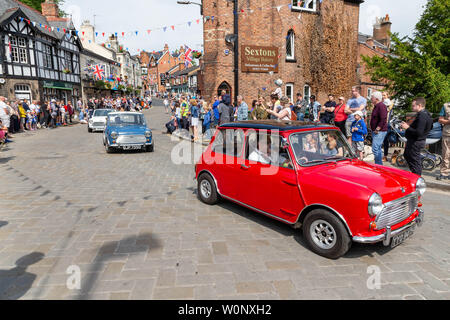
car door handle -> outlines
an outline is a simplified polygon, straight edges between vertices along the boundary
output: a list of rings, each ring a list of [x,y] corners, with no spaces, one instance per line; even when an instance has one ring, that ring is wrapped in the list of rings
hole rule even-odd
[[[247,166],[243,164],[241,164],[241,169],[247,170],[250,169],[250,166]]]
[[[293,186],[298,186],[297,181],[291,180],[289,180],[283,179],[282,182],[288,185]]]

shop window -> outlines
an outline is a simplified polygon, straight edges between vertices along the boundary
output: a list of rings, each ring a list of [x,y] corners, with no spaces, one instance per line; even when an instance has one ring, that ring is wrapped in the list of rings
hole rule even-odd
[[[293,94],[294,90],[294,86],[293,83],[288,83],[286,84],[285,93],[286,97],[288,97],[292,103],[293,101],[294,103],[294,95],[293,97],[294,93]]]

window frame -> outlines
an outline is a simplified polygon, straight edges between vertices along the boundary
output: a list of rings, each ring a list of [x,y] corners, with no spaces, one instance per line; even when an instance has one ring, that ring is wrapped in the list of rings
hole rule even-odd
[[[295,61],[295,31],[292,29],[290,29],[287,34],[286,39],[286,60],[289,61]],[[288,43],[290,43],[290,54],[288,54]]]
[[[288,97],[290,99],[291,103],[295,103],[294,98],[294,83],[290,82],[286,83],[285,89],[285,93],[286,97]],[[291,89],[291,96],[289,96],[287,90],[288,92],[288,87],[292,88]]]
[[[302,6],[300,5],[302,1],[309,1],[307,0],[292,0],[292,9],[296,11],[316,12],[317,12],[318,7],[317,4],[317,0],[310,0],[312,1],[308,4],[312,4],[312,8],[307,8],[304,6]]]

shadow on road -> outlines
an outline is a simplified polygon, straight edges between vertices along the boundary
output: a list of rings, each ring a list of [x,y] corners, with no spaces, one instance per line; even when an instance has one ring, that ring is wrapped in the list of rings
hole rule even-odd
[[[0,221],[0,228],[8,224],[8,222],[6,221]]]
[[[0,160],[0,164],[4,164],[10,161],[15,159],[15,156],[12,156],[8,157],[3,157],[5,158],[1,157]]]
[[[40,261],[44,258],[44,254],[39,252],[34,252],[19,258],[16,262],[16,267],[8,270],[0,270],[0,299],[5,300],[16,300],[20,298],[28,292],[31,287],[37,276],[33,274],[26,271],[29,266],[34,264]]]
[[[157,249],[163,246],[161,242],[150,233],[146,233],[138,236],[130,236],[118,241],[114,241],[106,243],[99,248],[97,255],[90,267],[88,272],[89,276],[83,281],[80,292],[76,299],[87,300],[90,298],[91,291],[94,287],[97,280],[100,274],[98,271],[103,269],[103,265],[115,256],[119,255],[128,254],[130,256]]]

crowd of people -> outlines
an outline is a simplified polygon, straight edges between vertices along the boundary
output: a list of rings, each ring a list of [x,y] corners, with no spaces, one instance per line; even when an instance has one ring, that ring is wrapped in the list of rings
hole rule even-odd
[[[371,107],[370,121],[368,118],[368,109],[369,101],[361,95],[359,87],[352,87],[352,96],[348,99],[340,95],[336,102],[333,94],[328,95],[328,100],[322,104],[312,95],[306,100],[300,92],[296,96],[296,101],[292,100],[282,94],[280,79],[275,82],[278,88],[266,97],[260,96],[248,104],[242,95],[236,96],[236,103],[232,103],[230,95],[226,91],[222,91],[220,95],[213,97],[212,101],[207,101],[200,97],[185,95],[162,95],[166,112],[170,114],[170,120],[166,125],[168,132],[171,133],[178,129],[183,129],[189,131],[194,142],[203,134],[203,141],[209,141],[216,127],[228,122],[252,120],[290,120],[309,121],[326,124],[332,124],[339,128],[348,141],[354,151],[361,160],[365,157],[367,139],[370,137],[375,163],[381,165],[388,160],[389,149],[391,144],[390,134],[394,134],[389,123],[393,113],[394,102],[389,98],[387,92],[373,92],[370,97]],[[425,109],[425,101],[422,97],[414,101],[413,111],[420,112],[421,118],[426,118],[427,123],[424,127],[424,120],[401,124],[410,142],[406,144],[405,158],[412,172],[422,175],[420,150],[423,146],[423,139],[429,131],[431,117]],[[443,169],[439,179],[449,179],[449,153],[446,143],[444,147],[443,154]],[[445,119],[440,119],[441,124],[449,126]],[[416,103],[423,106],[420,110],[415,107]],[[420,136],[416,131],[418,126],[421,131]],[[440,114],[446,115],[445,107]]]
[[[109,108],[122,111],[140,111],[146,108],[150,108],[152,104],[152,100],[151,96],[144,98],[123,96],[115,98],[111,97],[97,99],[91,98],[85,104],[79,99],[74,107],[70,101],[66,102],[61,100],[52,99],[44,102],[34,101],[29,101],[26,99],[12,101],[8,101],[6,97],[0,96],[0,142],[3,144],[12,142],[14,134],[29,131],[33,131],[46,128],[53,129],[62,126],[66,126],[74,123],[75,117],[82,123],[86,123],[95,109],[102,108]]]

